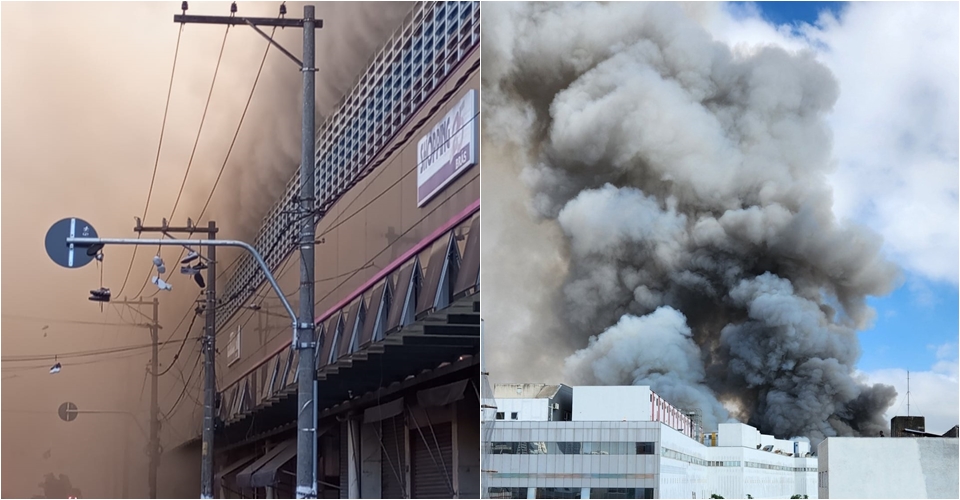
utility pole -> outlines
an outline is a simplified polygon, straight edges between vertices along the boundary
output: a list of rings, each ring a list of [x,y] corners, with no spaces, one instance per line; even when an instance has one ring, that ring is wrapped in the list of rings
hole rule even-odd
[[[202,433],[202,450],[201,479],[210,479],[206,484],[206,492],[208,496],[203,496],[204,490],[200,491],[202,498],[212,498],[213,493],[214,441],[214,420],[216,393],[215,365],[216,355],[216,247],[211,245],[208,249],[209,264],[208,270],[206,316],[203,346],[205,370],[204,389],[204,411]],[[208,224],[209,239],[215,239],[217,231],[216,224],[210,220]]]
[[[205,290],[206,296],[205,325],[202,343],[202,350],[204,357],[204,411],[202,431],[202,449],[201,472],[202,487],[201,492],[204,498],[212,498],[213,471],[214,427],[216,391],[215,364],[216,348],[215,344],[216,330],[216,246],[207,246],[207,256],[205,260],[207,275]],[[180,227],[169,226],[164,218],[160,226],[143,226],[138,218],[134,230],[139,233],[161,233],[168,236],[172,234],[184,234],[205,233],[210,240],[215,240],[218,229],[214,221],[209,221],[206,229],[195,226],[188,217],[186,226]],[[151,494],[156,494],[156,477],[155,470],[151,476]],[[190,261],[193,257],[188,257],[182,262],[173,263],[174,266]],[[156,359],[155,357],[153,371],[157,373]],[[153,385],[156,391],[157,380],[154,376]],[[156,405],[155,396],[152,404]]]
[[[174,22],[235,25],[245,24],[250,26],[299,66],[303,75],[302,151],[300,170],[299,218],[300,222],[299,244],[301,257],[301,275],[298,322],[294,329],[293,349],[300,349],[298,371],[298,433],[296,498],[317,498],[316,451],[316,415],[314,404],[316,397],[316,370],[315,351],[317,347],[314,324],[315,318],[314,289],[315,265],[314,255],[315,225],[315,197],[314,193],[316,160],[315,133],[315,30],[323,27],[323,21],[315,19],[315,6],[305,5],[303,19],[285,19],[286,7],[281,5],[279,18],[249,18],[232,16],[194,16],[185,14],[187,6],[185,1],[182,5],[183,15],[174,15]],[[257,26],[286,27],[299,27],[303,29],[303,62],[270,38]],[[212,498],[212,469],[203,461],[201,498]],[[236,3],[231,6],[231,14],[236,13]],[[204,443],[204,453],[208,451]]]
[[[112,302],[119,305],[136,306],[152,305],[152,322],[149,326],[151,335],[152,353],[150,368],[146,371],[151,375],[151,396],[149,440],[146,451],[149,458],[148,481],[149,498],[157,499],[157,480],[160,456],[159,424],[158,382],[159,374],[159,302],[156,297],[151,301],[138,300],[136,301],[126,300]],[[126,481],[127,467],[125,459],[124,468],[124,495],[126,495]],[[133,308],[137,313],[142,314],[139,309]]]

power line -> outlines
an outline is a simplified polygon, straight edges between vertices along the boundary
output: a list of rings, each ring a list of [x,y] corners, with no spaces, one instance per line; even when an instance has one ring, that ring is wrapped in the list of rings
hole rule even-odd
[[[138,352],[132,352],[128,354],[115,356],[104,359],[98,359],[83,361],[71,362],[70,366],[90,365],[117,361],[134,357],[138,357],[142,354]],[[44,365],[20,366],[13,367],[7,366],[2,367],[4,372],[11,372],[20,373],[28,371],[43,369],[47,371],[50,367],[49,363]]]
[[[265,49],[253,86],[249,95],[233,138],[225,158],[212,189],[197,220],[201,220],[207,208],[218,185],[233,149],[244,119],[252,99],[263,69],[271,44],[272,43],[268,42]],[[276,32],[276,25],[271,32],[271,40]]]
[[[220,180],[231,155],[246,115],[258,84],[271,44],[268,42],[252,87],[242,113],[235,132],[214,184],[200,214],[195,220],[201,221],[218,186]],[[180,255],[176,260],[182,259],[185,249],[181,249]],[[277,30],[275,26],[271,33],[271,39]],[[172,268],[168,274],[168,280],[173,271]],[[226,40],[226,34],[224,40]]]
[[[146,324],[141,324],[123,321],[122,323],[100,322],[77,320],[70,320],[50,319],[37,317],[16,315],[4,315],[1,317],[10,319],[30,321],[35,321],[39,323],[74,324],[83,325],[106,326],[119,327],[142,326],[146,326]]]
[[[174,57],[168,89],[158,145],[157,154],[142,218],[145,219],[151,199],[158,167],[163,138],[172,90],[181,37],[183,30],[183,25],[181,24],[176,44]],[[117,295],[121,296],[128,281],[139,245],[135,245],[133,253],[121,288]],[[140,233],[136,238],[140,239]]]
[[[64,358],[68,359],[95,356],[112,354],[132,351],[147,348],[151,348],[153,344],[138,345],[86,351],[79,351],[63,353],[40,354],[3,357],[0,361],[6,363],[17,362],[40,361]]]
[[[229,31],[231,26],[227,25],[218,58],[205,105],[198,130],[196,139],[187,165],[177,197],[170,215],[169,220],[173,220],[177,208],[180,200],[191,168],[199,142],[201,134],[210,103],[212,99],[212,95],[222,59]]]
[[[171,407],[171,409],[167,412],[162,412],[165,419],[169,421],[172,415],[174,415],[177,408],[187,390],[199,364],[199,362],[202,356],[197,356],[194,366],[186,380],[181,379],[183,382],[183,389],[177,399]]]
[[[185,186],[196,152],[202,132],[203,127],[212,97],[212,93],[215,87],[215,83],[217,78],[230,28],[228,25],[225,31],[210,87],[198,129],[194,145],[182,181],[175,203],[171,212],[170,220],[172,220],[175,214]],[[152,275],[152,267],[140,290],[136,295],[140,297],[149,282]],[[173,265],[166,277],[167,282],[177,266],[176,265]],[[181,249],[180,255],[177,259],[178,262],[183,256],[184,249]],[[161,254],[162,246],[158,246],[157,253]]]
[[[173,357],[167,368],[161,372],[156,375],[161,376],[166,374],[176,363],[185,345],[191,330],[198,315],[194,315],[192,319],[190,324],[185,332],[184,337],[179,348],[177,352]]]

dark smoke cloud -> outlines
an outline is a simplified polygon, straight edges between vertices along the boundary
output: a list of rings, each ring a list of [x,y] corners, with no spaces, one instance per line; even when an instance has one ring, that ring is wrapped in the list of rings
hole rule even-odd
[[[831,135],[825,119],[840,91],[832,74],[808,53],[791,53],[776,47],[735,50],[713,40],[681,4],[608,4],[501,4],[485,6],[483,88],[485,150],[519,167],[502,175],[520,176],[528,191],[528,206],[542,226],[556,226],[566,271],[556,299],[529,314],[561,323],[539,339],[579,349],[565,361],[564,379],[576,384],[648,384],[679,406],[702,409],[708,428],[734,416],[780,437],[873,434],[885,427],[882,415],[896,395],[891,387],[862,385],[852,374],[860,352],[856,332],[869,324],[873,313],[864,298],[889,293],[899,278],[898,269],[880,255],[881,238],[863,228],[835,220],[825,175],[832,170]],[[497,288],[491,310],[539,287],[531,283],[557,281],[538,269],[519,276],[526,286]],[[499,354],[516,363],[530,352],[522,349]],[[510,225],[513,220],[488,214],[488,226]],[[487,310],[488,333],[497,330]],[[534,246],[520,237],[515,246]]]

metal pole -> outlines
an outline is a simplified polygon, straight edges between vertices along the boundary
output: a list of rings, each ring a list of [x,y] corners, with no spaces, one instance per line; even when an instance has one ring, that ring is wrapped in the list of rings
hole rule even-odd
[[[159,414],[158,391],[159,364],[158,357],[159,318],[158,311],[158,298],[153,298],[153,323],[151,327],[152,354],[151,367],[151,396],[150,419],[150,438],[148,447],[149,453],[149,469],[148,474],[149,498],[154,499],[158,498],[157,493],[157,485],[159,461]]]
[[[298,409],[297,480],[296,498],[317,498],[316,473],[316,422],[315,417],[316,387],[316,357],[314,285],[315,268],[314,251],[315,229],[315,175],[316,161],[315,138],[315,29],[314,6],[307,4],[304,8],[303,27],[303,68],[302,158],[300,168],[300,214],[301,220],[300,237],[301,271],[299,303],[299,324],[295,334],[295,348],[300,350],[298,370]]]
[[[131,498],[129,491],[129,475],[130,477],[129,468],[130,458],[129,454],[130,430],[129,421],[125,420],[124,423],[123,456],[122,471],[122,479],[121,498],[128,499],[126,498]]]
[[[236,240],[187,240],[153,239],[111,238],[92,238],[68,237],[64,243],[73,244],[79,247],[84,248],[97,244],[111,245],[182,246],[221,246],[242,248],[253,256],[290,317],[293,324],[293,335],[295,340],[297,333],[298,317],[283,293],[263,258],[250,244]]]
[[[208,246],[208,268],[206,288],[207,301],[206,308],[206,324],[204,332],[204,408],[202,435],[201,492],[201,498],[208,499],[213,497],[214,453],[214,420],[216,389],[215,371],[216,337],[216,246]],[[215,222],[209,221],[209,239],[216,239]]]

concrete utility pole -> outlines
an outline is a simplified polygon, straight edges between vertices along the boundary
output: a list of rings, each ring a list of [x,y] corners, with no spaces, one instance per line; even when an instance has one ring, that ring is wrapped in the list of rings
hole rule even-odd
[[[201,476],[203,485],[208,485],[209,489],[200,492],[209,491],[212,497],[214,429],[216,390],[215,365],[216,345],[216,246],[207,246],[208,255],[204,261],[207,267],[205,321],[202,349],[204,356],[204,411],[202,431],[202,447]],[[134,231],[141,233],[184,234],[205,233],[210,240],[215,240],[218,229],[214,221],[209,221],[206,229],[195,226],[189,218],[185,227],[169,227],[165,218],[160,227],[151,227],[143,226],[138,218]],[[155,495],[156,476],[155,471],[151,476],[151,492]],[[156,359],[155,357],[153,371],[157,373]],[[154,376],[154,391],[158,380]],[[181,265],[177,261],[173,266]],[[209,482],[204,481],[209,476]]]
[[[153,322],[149,326],[151,334],[152,351],[151,364],[148,372],[151,376],[151,402],[150,411],[149,442],[146,450],[149,458],[148,481],[149,498],[157,499],[157,475],[159,466],[160,454],[159,427],[160,423],[159,416],[158,389],[159,365],[159,300],[155,298],[151,301],[139,300],[135,301],[125,300],[112,302],[120,305],[135,306],[152,305],[152,317],[148,318]],[[134,309],[137,313],[142,314],[138,309]],[[126,469],[126,462],[123,468]]]
[[[300,350],[298,370],[298,393],[297,498],[317,498],[316,451],[316,422],[314,404],[316,397],[314,381],[316,377],[315,351],[317,347],[314,324],[315,318],[314,290],[315,200],[314,196],[316,159],[315,140],[315,29],[322,28],[323,21],[315,19],[315,6],[305,5],[303,19],[285,19],[286,7],[281,5],[280,18],[248,18],[232,16],[194,16],[185,14],[187,5],[183,4],[184,15],[174,15],[174,22],[235,25],[246,23],[287,56],[297,63],[303,74],[302,155],[300,170],[300,191],[299,202],[301,274],[298,323],[294,329],[293,348]],[[257,26],[288,27],[301,27],[303,31],[303,62],[270,38]],[[212,498],[212,468],[208,471],[204,461],[202,498]],[[232,13],[236,12],[235,3],[231,8]]]

